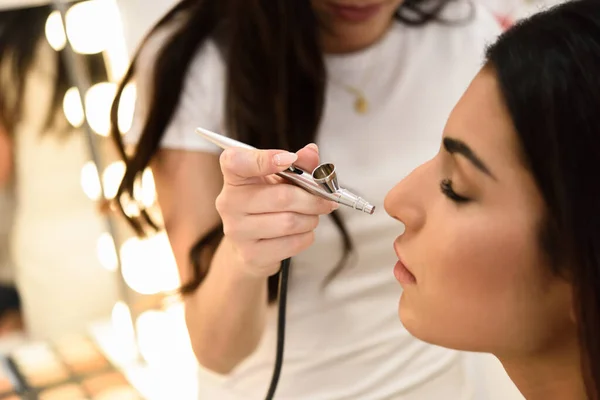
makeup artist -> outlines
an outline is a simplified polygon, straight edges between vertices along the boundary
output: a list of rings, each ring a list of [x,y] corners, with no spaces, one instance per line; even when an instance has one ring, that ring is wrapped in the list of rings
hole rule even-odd
[[[421,343],[399,326],[393,304],[399,292],[389,272],[396,258],[389,244],[396,234],[396,223],[383,213],[368,216],[337,209],[291,185],[273,185],[270,173],[295,161],[308,168],[320,158],[311,142],[319,143],[321,159],[336,163],[342,184],[381,206],[386,192],[402,176],[436,153],[445,118],[481,65],[485,45],[494,40],[500,29],[492,16],[470,1],[373,0],[307,1],[271,0],[183,0],[156,26],[142,46],[121,86],[135,78],[138,94],[134,127],[123,140],[113,111],[113,136],[128,166],[118,196],[120,207],[129,207],[135,181],[149,165],[153,168],[163,219],[178,265],[185,296],[187,325],[195,353],[201,365],[200,397],[208,399],[262,399],[268,387],[275,357],[276,306],[279,261],[292,255],[285,358],[277,395],[287,399],[470,399],[461,353]],[[245,153],[246,157],[219,159],[219,150],[194,133],[197,126],[223,133],[259,148],[286,149],[299,154],[273,152],[273,164],[256,165],[256,152]],[[138,213],[127,212],[127,219],[141,236],[160,229],[142,208]]]

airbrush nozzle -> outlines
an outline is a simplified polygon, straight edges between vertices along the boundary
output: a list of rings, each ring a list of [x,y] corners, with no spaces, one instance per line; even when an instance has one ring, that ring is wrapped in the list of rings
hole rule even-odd
[[[372,215],[375,210],[375,206],[345,189],[341,188],[338,183],[334,164],[322,164],[314,170],[311,174],[295,166],[289,168],[288,170],[276,173],[279,176],[302,188],[310,193]],[[231,147],[240,147],[248,149],[256,149],[251,146],[238,141],[218,134],[202,128],[197,128],[196,131],[205,138],[224,149]]]
[[[323,189],[335,196],[338,202],[352,208],[369,214],[373,214],[375,210],[375,206],[372,205],[365,200],[355,195],[349,191],[340,187],[338,181],[336,171],[334,164],[328,163],[320,165],[312,171],[312,179]]]

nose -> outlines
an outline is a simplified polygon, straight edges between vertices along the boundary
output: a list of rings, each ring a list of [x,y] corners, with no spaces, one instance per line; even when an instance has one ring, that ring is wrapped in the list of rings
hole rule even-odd
[[[424,225],[426,217],[425,207],[426,193],[431,183],[431,178],[427,178],[429,168],[431,161],[417,168],[395,186],[386,196],[384,202],[384,207],[386,211],[390,216],[404,224],[406,233],[418,231]]]

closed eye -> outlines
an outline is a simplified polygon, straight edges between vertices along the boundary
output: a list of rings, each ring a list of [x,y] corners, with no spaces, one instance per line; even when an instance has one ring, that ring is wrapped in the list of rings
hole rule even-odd
[[[457,194],[453,188],[453,182],[449,179],[445,179],[440,182],[440,188],[442,193],[451,200],[456,203],[466,203],[472,200],[468,198]]]

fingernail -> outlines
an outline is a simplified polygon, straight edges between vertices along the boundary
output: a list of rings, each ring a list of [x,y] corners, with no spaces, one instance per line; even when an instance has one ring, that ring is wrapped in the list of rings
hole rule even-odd
[[[308,148],[309,148],[313,149],[317,154],[319,153],[319,149],[317,145],[315,143],[311,143],[306,146]]]
[[[333,202],[332,209],[334,211],[338,209],[339,209],[340,205],[339,203],[335,202]]]
[[[288,152],[284,152],[282,153],[276,154],[273,159],[276,166],[285,166],[290,165],[295,162],[298,158],[297,154]]]

